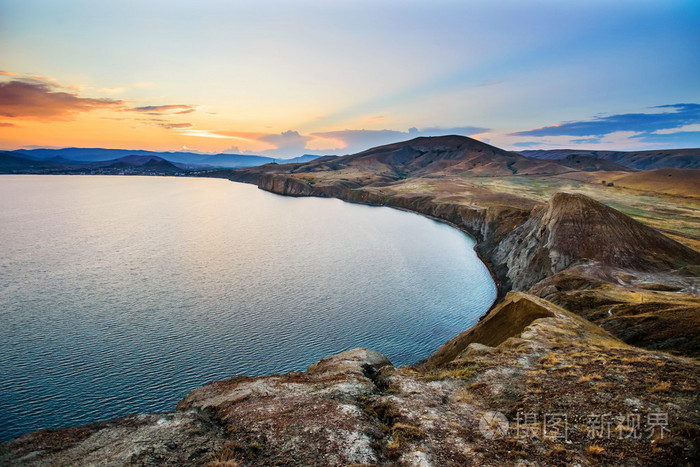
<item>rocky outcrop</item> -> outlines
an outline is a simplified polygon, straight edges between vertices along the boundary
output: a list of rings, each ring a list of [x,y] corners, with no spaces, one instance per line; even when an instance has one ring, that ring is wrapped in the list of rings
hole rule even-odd
[[[485,318],[479,321],[476,325],[447,342],[423,364],[428,368],[434,368],[442,366],[457,359],[468,347],[476,345],[491,347],[496,347],[512,337],[520,336],[523,330],[537,319],[559,317],[563,316],[566,311],[544,300],[518,292],[510,292]]]
[[[314,194],[313,188],[308,184],[296,178],[279,174],[264,174],[259,178],[258,186],[264,190],[289,196],[310,196]]]
[[[36,431],[0,445],[0,465],[43,466],[98,466],[151,465],[204,465],[209,462],[211,453],[219,451],[228,438],[223,428],[193,411],[135,415],[78,427]]]
[[[493,256],[493,262],[507,265],[507,276],[516,290],[527,290],[540,281],[575,265],[592,262],[598,263],[600,273],[615,268],[633,271],[657,272],[681,269],[689,265],[700,264],[700,254],[670,239],[659,232],[636,221],[620,212],[581,194],[556,193],[545,207],[535,209],[530,218],[500,241]]]
[[[315,465],[418,465],[425,466],[581,464],[619,463],[621,458],[630,465],[658,464],[664,458],[670,464],[691,465],[697,454],[700,417],[696,391],[700,384],[700,366],[697,362],[628,346],[591,323],[538,297],[513,291],[488,318],[444,347],[424,366],[394,368],[385,356],[367,349],[354,349],[319,361],[303,372],[254,378],[239,377],[206,385],[190,393],[178,403],[176,412],[136,416],[75,428],[36,432],[0,445],[0,464],[68,466],[93,465],[190,465],[231,466]],[[614,435],[608,438],[590,437],[586,418],[592,415],[612,412],[616,414],[640,414],[639,438]],[[664,439],[647,437],[646,416],[661,411],[669,417]],[[542,421],[549,413],[566,416],[556,437]],[[524,414],[528,414],[531,436],[520,436]],[[499,433],[487,421],[500,413]],[[630,433],[628,424],[620,434]]]

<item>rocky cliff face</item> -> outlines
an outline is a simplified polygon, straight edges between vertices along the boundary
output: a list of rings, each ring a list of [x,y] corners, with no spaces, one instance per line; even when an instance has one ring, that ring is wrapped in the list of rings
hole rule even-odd
[[[650,228],[611,208],[581,194],[556,193],[545,207],[537,209],[527,221],[509,234],[500,242],[493,256],[495,262],[507,264],[507,275],[516,290],[527,290],[540,281],[575,265],[592,262],[597,262],[601,270],[615,268],[640,272],[656,272],[676,270],[691,264],[700,264],[700,254],[670,239],[654,229]]]
[[[277,174],[263,174],[258,181],[259,187],[271,192],[278,193],[283,193],[288,196],[310,196],[314,194],[314,191],[312,187],[306,183],[296,178]]]

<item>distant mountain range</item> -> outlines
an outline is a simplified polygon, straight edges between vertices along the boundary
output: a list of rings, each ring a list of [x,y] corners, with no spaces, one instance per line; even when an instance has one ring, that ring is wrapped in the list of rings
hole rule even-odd
[[[232,154],[202,154],[187,152],[159,152],[135,150],[92,148],[65,148],[63,149],[42,149],[7,151],[0,154],[0,173],[85,171],[94,169],[127,170],[135,169],[161,173],[162,172],[170,173],[197,170],[249,168],[271,163],[301,163],[311,161],[319,157],[315,155],[305,155],[291,159],[275,159],[261,156]]]
[[[562,161],[573,158],[592,158],[609,161],[628,168],[643,170],[666,168],[695,169],[700,169],[700,148],[693,149],[673,149],[642,151],[608,151],[565,149],[543,150],[528,150],[518,151],[522,155],[533,158]]]
[[[425,175],[436,172],[468,172],[478,175],[500,176],[513,175],[555,174],[573,170],[590,172],[599,171],[616,171],[625,172],[667,168],[700,169],[700,149],[677,149],[646,151],[598,151],[569,149],[508,151],[468,138],[456,136],[447,136],[439,138],[423,138],[382,146],[344,157],[305,155],[290,159],[276,159],[262,156],[233,154],[204,154],[188,152],[160,152],[137,150],[90,148],[39,149],[0,152],[0,173],[60,173],[87,172],[106,169],[108,174],[120,170],[134,173],[141,171],[152,173],[181,173],[206,170],[255,168],[267,164],[306,164],[294,170],[305,172],[359,168],[368,169],[381,180],[402,179],[406,174]]]

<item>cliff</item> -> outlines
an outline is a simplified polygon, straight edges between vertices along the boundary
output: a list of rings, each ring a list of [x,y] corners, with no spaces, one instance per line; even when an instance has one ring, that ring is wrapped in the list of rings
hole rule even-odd
[[[602,274],[613,268],[639,272],[657,272],[677,270],[689,265],[700,264],[700,253],[684,246],[679,243],[615,210],[581,194],[556,193],[545,206],[536,210],[527,221],[511,232],[500,242],[493,256],[494,262],[507,264],[507,275],[516,290],[527,290],[540,281],[578,264],[595,262]]]

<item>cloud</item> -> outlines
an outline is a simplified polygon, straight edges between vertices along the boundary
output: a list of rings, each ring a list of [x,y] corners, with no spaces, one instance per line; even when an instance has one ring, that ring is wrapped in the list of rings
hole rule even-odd
[[[700,131],[679,131],[679,132],[656,134],[644,134],[636,136],[637,141],[645,143],[653,144],[657,147],[661,145],[678,148],[700,148]]]
[[[572,143],[579,144],[597,144],[601,142],[601,138],[599,137],[592,137],[588,138],[584,138],[576,139],[571,140]]]
[[[193,106],[189,105],[182,105],[179,104],[175,105],[170,105],[148,106],[137,107],[128,109],[128,110],[136,112],[144,113],[148,115],[177,115],[190,113],[195,111],[197,109]]]
[[[162,127],[166,129],[186,129],[191,128],[194,126],[190,123],[156,123],[157,125]]]
[[[189,136],[201,137],[219,139],[231,139],[244,140],[249,141],[249,139],[243,137],[237,136],[230,134],[225,134],[224,132],[220,132],[198,129],[184,129],[181,133],[182,135]]]
[[[18,75],[15,73],[4,71],[0,71],[0,75],[9,76],[13,77]]]
[[[244,152],[237,146],[232,146],[222,151],[222,153],[231,154],[241,154]]]
[[[314,137],[302,135],[296,131],[289,130],[279,134],[274,134],[264,135],[258,138],[258,140],[268,143],[274,146],[274,148],[263,151],[267,154],[287,155],[303,153],[306,149],[307,143]]]
[[[109,88],[102,88],[98,90],[100,92],[104,94],[111,95],[119,94],[124,92],[127,89],[123,87],[113,87]]]
[[[30,83],[44,83],[48,84],[52,87],[66,90],[75,91],[81,91],[81,87],[73,85],[66,85],[58,82],[55,78],[51,77],[45,77],[37,75],[27,75],[18,79],[22,81]]]
[[[567,122],[555,125],[512,133],[504,136],[509,137],[525,136],[537,139],[536,144],[543,147],[556,145],[557,147],[583,145],[589,148],[606,146],[610,148],[627,149],[648,149],[654,146],[665,145],[676,147],[700,147],[700,104],[690,103],[682,103],[652,107],[649,113],[633,113],[606,115],[583,121]],[[525,147],[521,141],[511,145]]]
[[[118,109],[124,105],[124,101],[109,99],[98,99],[81,97],[75,92],[56,91],[56,88],[66,88],[63,86],[53,82],[49,78],[44,81],[33,77],[28,79],[14,80],[7,82],[0,82],[0,116],[16,118],[42,120],[65,119],[78,113],[101,109]]]
[[[576,136],[583,137],[600,136],[621,131],[634,131],[643,134],[651,134],[662,130],[668,133],[668,130],[680,128],[690,125],[700,123],[700,104],[689,103],[691,104],[677,104],[654,107],[654,109],[669,109],[669,111],[650,113],[631,113],[605,116],[586,121],[577,121],[512,133],[513,136]]]
[[[691,124],[676,128],[659,130],[655,131],[654,134],[661,135],[666,134],[670,134],[690,132],[700,132],[700,122],[695,124]]]

